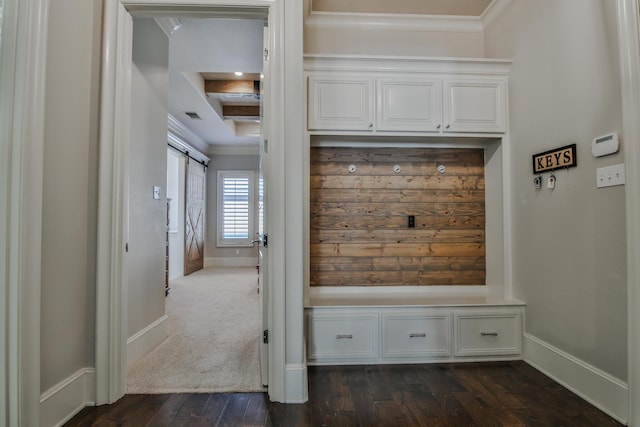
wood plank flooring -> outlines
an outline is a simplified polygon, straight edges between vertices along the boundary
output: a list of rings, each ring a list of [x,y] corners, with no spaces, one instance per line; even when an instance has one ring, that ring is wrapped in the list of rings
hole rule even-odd
[[[379,427],[440,426],[537,426],[618,426],[622,425],[588,403],[523,362],[502,362],[494,363],[351,366],[309,367],[309,401],[303,405],[270,403],[264,393],[128,395],[113,405],[85,408],[65,426],[133,426],[137,427],[184,426],[346,426]]]

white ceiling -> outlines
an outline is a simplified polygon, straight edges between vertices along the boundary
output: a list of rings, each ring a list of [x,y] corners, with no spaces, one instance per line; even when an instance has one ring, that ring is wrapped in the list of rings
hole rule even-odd
[[[260,75],[262,68],[263,31],[264,20],[181,18],[182,25],[170,36],[169,65],[169,112],[200,139],[196,144],[202,146],[254,146],[259,143],[259,125],[255,123],[225,121],[222,117],[222,98],[215,96],[209,97],[204,92],[204,77],[218,77],[238,71]],[[363,13],[387,13],[420,15],[481,16],[491,4],[491,0],[309,0],[312,12]],[[184,112],[196,112],[202,120],[195,120],[188,117]]]

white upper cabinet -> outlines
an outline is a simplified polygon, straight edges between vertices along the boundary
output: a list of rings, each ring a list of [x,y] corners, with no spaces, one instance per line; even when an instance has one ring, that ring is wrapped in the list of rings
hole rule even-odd
[[[308,80],[309,99],[308,104],[308,129],[313,130],[319,129],[338,130],[372,130],[374,126],[373,109],[374,89],[373,78],[360,75],[347,75],[343,74],[327,75],[311,75]]]
[[[488,133],[501,134],[507,131],[507,83],[509,62],[502,60],[490,60],[409,58],[308,56],[305,60],[305,68],[307,79],[307,130],[317,133],[371,134],[370,133],[409,135]]]
[[[475,78],[477,79],[444,79],[444,103],[443,108],[445,127],[445,132],[477,132],[504,133],[506,129],[506,85],[504,79]]]
[[[377,110],[376,131],[395,131],[399,130],[414,131],[437,132],[442,126],[442,111],[441,107],[442,97],[442,84],[440,79],[418,79],[400,76],[395,78],[377,78]]]

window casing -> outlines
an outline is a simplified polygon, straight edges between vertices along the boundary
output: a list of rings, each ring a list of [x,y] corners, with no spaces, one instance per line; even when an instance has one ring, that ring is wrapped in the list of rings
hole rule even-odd
[[[217,172],[218,188],[218,223],[217,246],[232,247],[248,247],[253,246],[252,241],[255,237],[254,221],[255,187],[254,175],[253,171],[229,171],[221,170]]]

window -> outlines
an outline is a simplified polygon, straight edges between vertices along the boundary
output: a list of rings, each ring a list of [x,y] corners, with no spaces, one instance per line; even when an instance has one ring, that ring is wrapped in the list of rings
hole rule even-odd
[[[217,173],[218,183],[218,231],[217,242],[218,246],[252,246],[251,242],[254,238],[254,176],[253,171],[221,171]]]

